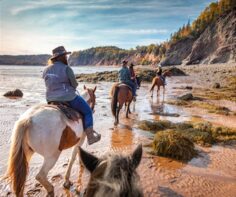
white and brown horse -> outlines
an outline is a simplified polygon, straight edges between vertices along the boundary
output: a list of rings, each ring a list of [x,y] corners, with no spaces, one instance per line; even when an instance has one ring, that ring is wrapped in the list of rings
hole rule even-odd
[[[131,155],[126,156],[119,154],[113,154],[105,155],[99,158],[87,152],[80,148],[80,157],[83,164],[88,169],[91,174],[89,182],[84,196],[87,197],[143,197],[143,192],[140,186],[139,181],[139,177],[136,170],[140,163],[142,156],[142,147],[140,144],[133,152]]]
[[[13,133],[9,158],[7,176],[13,184],[13,190],[17,197],[22,197],[23,195],[25,183],[28,171],[28,164],[33,153],[37,153],[44,157],[44,162],[39,172],[36,176],[36,179],[44,186],[48,193],[48,196],[54,196],[54,188],[47,178],[48,173],[53,167],[64,149],[74,147],[73,151],[65,177],[65,181],[64,186],[68,188],[72,184],[69,180],[72,166],[74,162],[80,146],[84,143],[85,135],[81,118],[77,121],[72,121],[65,117],[63,113],[57,109],[53,108],[48,105],[39,105],[31,108],[24,113],[15,124]],[[93,109],[95,104],[95,93],[96,87],[93,89],[86,88],[84,85],[84,91],[81,95]]]
[[[163,80],[158,76],[157,76],[155,77],[154,77],[152,81],[152,85],[150,90],[151,94],[151,97],[153,97],[153,92],[156,85],[157,87],[157,95],[160,90],[160,87],[163,86],[163,94],[164,96],[165,89],[165,85]],[[167,70],[163,72],[163,76],[164,78],[172,76],[171,75],[171,71],[169,70]]]

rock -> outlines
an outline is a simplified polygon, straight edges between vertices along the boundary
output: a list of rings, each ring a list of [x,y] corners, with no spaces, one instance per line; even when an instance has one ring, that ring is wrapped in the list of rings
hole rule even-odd
[[[6,92],[3,96],[8,97],[23,97],[23,92],[19,89],[14,89],[16,90]]]
[[[186,73],[180,69],[176,67],[172,67],[168,69],[171,71],[172,76],[186,76]]]
[[[178,98],[178,99],[186,101],[193,100],[194,100],[194,98],[192,94],[190,93],[183,95],[179,97]]]
[[[192,86],[186,86],[185,89],[192,90],[193,89]]]
[[[213,86],[213,88],[219,89],[221,87],[220,84],[221,83],[215,83]]]

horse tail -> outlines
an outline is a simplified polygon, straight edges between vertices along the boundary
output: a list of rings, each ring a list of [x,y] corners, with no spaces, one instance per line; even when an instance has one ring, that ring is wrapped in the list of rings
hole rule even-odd
[[[119,86],[115,86],[115,90],[114,90],[111,103],[111,107],[113,116],[116,116],[116,112],[118,99]]]
[[[9,178],[12,184],[13,188],[14,191],[17,197],[19,196],[23,196],[23,192],[27,174],[28,172],[28,163],[27,159],[26,150],[27,146],[29,148],[24,138],[25,138],[25,133],[28,128],[30,123],[30,119],[21,119],[23,120],[18,120],[15,124],[13,132],[11,145],[10,150],[9,158],[8,161],[7,178]]]
[[[153,90],[156,84],[156,76],[152,81],[152,85],[150,91],[154,91]]]

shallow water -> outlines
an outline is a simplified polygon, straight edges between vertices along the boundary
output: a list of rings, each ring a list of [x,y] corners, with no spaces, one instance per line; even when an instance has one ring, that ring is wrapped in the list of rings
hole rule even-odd
[[[125,119],[125,112],[121,111],[120,125],[114,128],[110,107],[109,91],[112,83],[107,82],[97,83],[97,89],[96,93],[97,99],[94,116],[95,122],[95,129],[102,134],[102,140],[92,146],[88,146],[85,142],[83,148],[96,154],[101,155],[109,151],[129,153],[140,143],[144,144],[149,143],[152,135],[137,128],[137,122],[140,120],[169,120],[174,122],[205,120],[228,126],[236,127],[236,121],[235,116],[231,117],[209,114],[201,109],[187,109],[180,106],[169,105],[164,102],[169,99],[173,98],[189,91],[175,88],[191,83],[191,80],[187,77],[173,77],[168,79],[164,99],[161,91],[158,97],[154,94],[153,100],[148,91],[150,84],[143,84],[140,90],[137,91],[138,96],[136,104],[131,106],[132,113],[129,119]],[[210,148],[204,148],[198,147],[201,152],[201,157],[192,159],[188,164],[185,164],[165,158],[151,156],[147,153],[144,154],[141,164],[138,170],[145,196],[233,196],[236,192],[236,145],[226,146],[221,146],[217,145]],[[15,66],[0,66],[0,95],[3,95],[6,91],[18,88],[22,90],[24,94],[23,98],[19,99],[10,99],[0,96],[0,126],[1,130],[0,147],[0,175],[3,175],[5,171],[10,143],[10,136],[14,123],[23,112],[31,106],[40,103],[44,103],[44,83],[40,76],[41,67]],[[71,153],[70,149],[63,152],[54,168],[49,174],[49,179],[53,182],[57,196],[77,196],[76,192],[85,188],[89,176],[87,171],[81,169],[78,160],[75,164],[72,171],[71,179],[74,184],[70,191],[64,190],[62,186],[67,164]],[[25,192],[29,196],[40,196],[45,195],[45,190],[38,185],[34,178],[38,171],[42,163],[42,158],[35,154],[30,164],[30,172],[26,186]],[[7,192],[10,191],[9,186],[3,180],[0,184],[0,196],[6,196]],[[179,117],[174,117],[154,115],[158,112],[179,114]],[[92,72],[101,71],[101,67],[83,68],[85,72]],[[82,70],[82,68],[73,68],[76,74]],[[80,92],[84,84],[80,83],[78,89]],[[109,71],[116,68],[106,67]],[[87,84],[88,86],[92,87],[96,84]]]

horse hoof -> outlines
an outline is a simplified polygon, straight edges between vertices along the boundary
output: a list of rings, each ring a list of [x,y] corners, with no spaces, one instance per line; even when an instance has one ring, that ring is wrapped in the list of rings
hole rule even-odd
[[[48,192],[47,197],[54,197],[54,191],[50,191],[52,192]]]
[[[70,187],[74,184],[72,182],[68,181],[66,181],[63,185],[65,189],[70,189]]]
[[[116,122],[114,122],[114,125],[117,126],[119,124]]]

